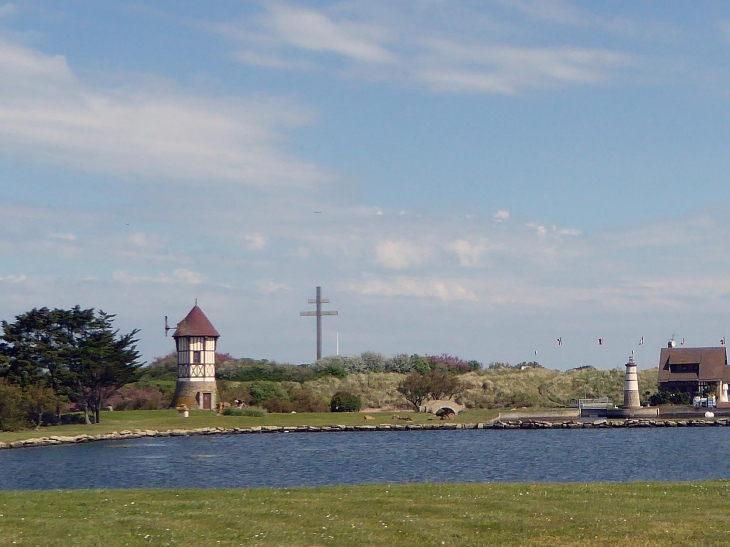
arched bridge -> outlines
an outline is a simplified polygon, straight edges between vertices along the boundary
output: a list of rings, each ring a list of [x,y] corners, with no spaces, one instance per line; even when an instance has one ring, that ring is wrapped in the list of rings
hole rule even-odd
[[[457,414],[464,409],[464,406],[450,400],[437,400],[433,401],[430,401],[420,407],[420,412],[429,412],[435,414],[442,409],[447,409],[451,411],[455,414]]]

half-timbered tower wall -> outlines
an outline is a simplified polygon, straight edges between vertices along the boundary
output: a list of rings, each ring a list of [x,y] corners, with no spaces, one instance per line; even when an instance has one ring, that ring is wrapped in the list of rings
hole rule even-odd
[[[179,324],[173,336],[176,342],[178,375],[175,393],[173,399],[172,406],[180,406],[184,405],[192,409],[214,409],[218,398],[215,376],[215,353],[219,334],[197,304]]]

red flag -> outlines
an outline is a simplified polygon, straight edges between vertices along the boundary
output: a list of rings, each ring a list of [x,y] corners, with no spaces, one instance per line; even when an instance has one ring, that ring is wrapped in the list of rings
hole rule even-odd
[[[562,344],[562,338],[560,337],[558,338],[557,339],[558,345],[561,346]]]
[[[598,339],[598,343],[599,345],[603,345],[603,338],[601,337],[599,338]]]

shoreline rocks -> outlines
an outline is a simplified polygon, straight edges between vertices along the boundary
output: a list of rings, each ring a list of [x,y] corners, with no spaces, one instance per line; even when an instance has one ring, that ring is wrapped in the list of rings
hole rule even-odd
[[[512,430],[579,429],[636,428],[677,427],[730,427],[730,417],[718,419],[695,419],[673,420],[651,419],[628,419],[618,420],[602,419],[591,422],[583,422],[575,420],[562,421],[524,420],[498,420],[488,423],[454,423],[339,425],[311,426],[253,426],[249,428],[238,428],[211,427],[194,429],[148,430],[125,430],[96,435],[81,434],[76,436],[51,436],[4,442],[0,442],[0,449],[12,449],[134,439],[188,436],[280,433],[311,433],[361,431],[405,431],[477,429],[486,430]]]

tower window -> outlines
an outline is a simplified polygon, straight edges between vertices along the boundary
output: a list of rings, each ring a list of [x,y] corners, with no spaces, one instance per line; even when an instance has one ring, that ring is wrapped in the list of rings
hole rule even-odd
[[[193,363],[201,363],[201,352],[199,351],[193,351]]]

